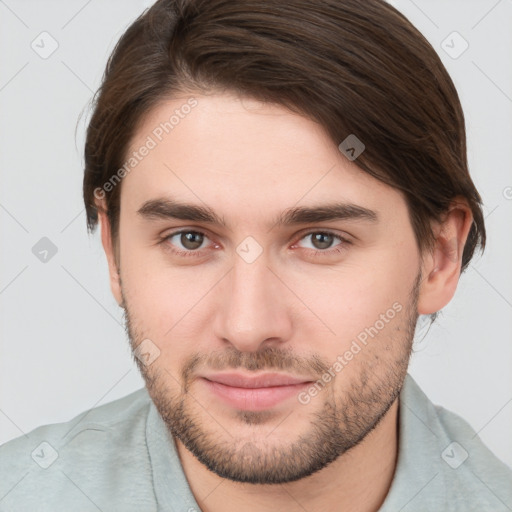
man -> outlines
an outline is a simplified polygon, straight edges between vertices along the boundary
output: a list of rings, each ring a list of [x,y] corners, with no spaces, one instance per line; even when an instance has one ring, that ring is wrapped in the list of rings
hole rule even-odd
[[[477,247],[486,243],[479,195],[467,170],[464,118],[454,85],[432,47],[396,10],[379,0],[290,1],[160,0],[127,30],[111,56],[88,129],[85,151],[84,199],[91,230],[99,221],[114,296],[125,312],[128,336],[146,388],[59,425],[45,426],[0,448],[2,510],[351,511],[512,510],[512,472],[484,446],[467,423],[456,415],[433,405],[407,373],[417,315],[435,315],[453,298],[459,278]]]

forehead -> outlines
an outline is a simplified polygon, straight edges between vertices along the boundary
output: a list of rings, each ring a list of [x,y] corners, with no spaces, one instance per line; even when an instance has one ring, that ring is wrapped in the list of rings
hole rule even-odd
[[[187,94],[162,102],[148,114],[138,128],[129,148],[127,159],[131,157],[133,165],[124,179],[121,202],[135,210],[148,200],[169,196],[177,200],[207,205],[225,216],[246,214],[251,218],[266,215],[270,218],[295,205],[317,205],[319,200],[331,202],[340,201],[380,210],[393,206],[397,215],[405,203],[400,193],[370,176],[346,158],[318,123],[281,107],[227,94],[204,95]]]

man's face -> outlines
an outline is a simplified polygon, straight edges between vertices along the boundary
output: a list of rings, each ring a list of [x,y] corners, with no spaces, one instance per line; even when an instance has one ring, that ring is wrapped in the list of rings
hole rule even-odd
[[[172,432],[207,468],[228,479],[255,483],[279,483],[296,480],[317,471],[365,438],[394,402],[405,377],[416,319],[420,258],[403,195],[361,171],[341,153],[316,123],[281,108],[227,95],[195,96],[198,105],[185,109],[187,95],[158,105],[139,128],[129,150],[148,154],[123,178],[118,242],[120,282],[116,295],[124,301],[131,346],[146,355],[137,360],[153,401]],[[212,217],[190,217],[191,209],[170,207],[179,203],[210,210]],[[169,134],[160,126],[179,110]],[[328,215],[336,204],[338,216]]]

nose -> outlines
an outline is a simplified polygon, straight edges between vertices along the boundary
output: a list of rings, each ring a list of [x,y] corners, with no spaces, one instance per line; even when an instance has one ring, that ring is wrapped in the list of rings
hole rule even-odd
[[[248,263],[241,258],[237,257],[233,268],[223,281],[215,321],[215,333],[218,338],[231,345],[240,351],[255,352],[264,347],[281,345],[290,339],[293,327],[291,312],[286,302],[290,297],[286,295],[286,289],[273,272],[269,269],[265,258],[261,257],[254,262]]]

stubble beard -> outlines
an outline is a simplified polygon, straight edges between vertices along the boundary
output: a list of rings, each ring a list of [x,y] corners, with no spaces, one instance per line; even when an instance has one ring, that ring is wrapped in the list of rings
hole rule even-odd
[[[172,435],[176,438],[205,466],[220,477],[239,482],[255,484],[281,484],[302,479],[324,468],[363,440],[379,423],[399,396],[407,371],[417,319],[417,305],[420,277],[419,275],[410,294],[410,302],[403,311],[404,317],[392,341],[395,352],[392,361],[379,361],[378,352],[372,351],[372,355],[361,361],[357,381],[352,382],[341,396],[334,396],[332,385],[326,387],[314,401],[323,400],[322,406],[310,414],[311,419],[306,430],[287,444],[272,441],[272,436],[253,436],[249,439],[236,438],[236,428],[225,429],[222,424],[227,421],[207,409],[207,404],[199,404],[191,389],[194,368],[204,364],[207,368],[259,370],[306,370],[320,376],[332,364],[319,358],[307,360],[293,356],[289,351],[271,348],[256,352],[240,352],[234,349],[211,355],[194,355],[187,362],[178,377],[171,375],[168,370],[157,365],[145,366],[138,358],[134,357],[153,402]],[[271,411],[236,411],[236,419],[244,425],[263,425],[271,421],[276,414]],[[133,350],[145,337],[142,330],[135,328],[136,319],[131,315],[129,305],[125,299],[125,313],[126,329]],[[379,343],[378,338],[369,343]]]

